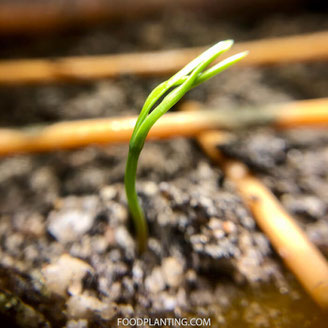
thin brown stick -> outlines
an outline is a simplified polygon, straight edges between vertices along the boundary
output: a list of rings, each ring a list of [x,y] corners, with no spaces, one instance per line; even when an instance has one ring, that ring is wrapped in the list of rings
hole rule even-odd
[[[117,77],[123,74],[131,74],[145,76],[167,75],[175,72],[202,52],[206,48],[192,48],[186,49],[171,50],[147,53],[136,53],[113,55],[59,58],[52,60],[39,59],[31,60],[5,60],[0,62],[0,85],[35,83],[49,83],[69,81],[83,81]],[[243,67],[250,66],[275,65],[300,62],[311,62],[328,60],[328,31],[316,33],[237,43],[229,53],[229,55],[249,49],[249,55],[236,64]]]
[[[192,107],[200,110],[188,112],[168,113],[161,118],[150,131],[149,138],[154,139],[181,136],[192,137],[203,131],[215,128],[234,129],[257,125],[270,124],[277,127],[283,127],[307,125],[328,125],[328,98],[292,102],[266,108],[237,110],[212,110],[204,109],[197,103],[187,103],[183,104],[184,109]],[[33,127],[22,129],[0,129],[0,155],[7,155],[25,152],[41,152],[80,147],[92,144],[105,144],[129,141],[137,117],[117,118],[109,118],[62,122],[42,127]]]
[[[225,160],[217,149],[217,145],[221,139],[221,134],[217,132],[206,132],[198,137],[198,141],[206,153],[223,167],[225,173],[235,184],[244,201],[251,210],[258,225],[265,233],[278,253],[289,268],[295,275],[308,293],[317,304],[324,309],[328,311],[328,263],[324,257],[315,246],[310,241],[305,234],[290,215],[286,212],[271,192],[256,178],[250,174],[244,164],[236,161],[229,161]]]
[[[265,2],[257,0],[234,0],[233,2],[225,1],[199,0],[143,0],[141,1],[131,0],[54,0],[50,1],[38,0],[29,1],[23,0],[2,0],[0,3],[0,34],[17,33],[42,33],[46,31],[66,28],[72,26],[88,25],[103,21],[107,22],[117,19],[121,20],[151,15],[168,10],[173,11],[176,9],[206,11],[215,12],[216,17],[220,17],[232,14],[248,11],[248,15],[255,15],[264,12],[266,13],[278,9],[279,11],[290,8],[302,8],[302,4],[297,0],[266,0]],[[247,10],[252,7],[252,11]]]
[[[322,99],[317,99],[301,101],[290,102],[282,105],[277,108],[270,109],[277,114],[276,119],[273,125],[278,128],[284,129],[287,128],[291,128],[307,126],[327,126],[328,122],[328,98],[320,98]]]
[[[57,123],[49,126],[32,128],[20,130],[10,129],[0,129],[0,155],[7,155],[15,153],[28,152],[37,152],[50,151],[58,149],[67,149],[85,146],[91,144],[104,144],[122,142],[128,142],[131,136],[136,121],[136,117],[128,117],[120,118],[111,118],[87,120]],[[179,113],[169,113],[160,120],[160,124],[155,125],[149,134],[149,139],[166,138],[174,136],[191,136],[205,130],[210,126],[213,126],[213,113],[206,117],[203,115],[195,115]]]
[[[63,28],[70,26],[88,25],[96,22],[121,18],[129,18],[139,16],[143,16],[151,13],[155,13],[174,4],[174,0],[145,0],[136,2],[135,0],[72,0],[59,1],[57,0],[48,1],[40,0],[29,1],[21,0],[13,0],[0,3],[0,33],[41,33],[47,30],[51,30]],[[190,0],[191,4],[200,3],[200,0]],[[186,5],[188,0],[182,0]]]
[[[210,119],[215,119],[216,127],[228,129],[233,129],[244,128],[248,126],[255,126],[267,124],[279,129],[294,128],[308,126],[318,126],[328,127],[328,98],[318,98],[314,99],[295,101],[271,105],[259,108],[250,107],[240,108],[236,110],[232,109],[225,109],[221,110],[213,109],[217,115]],[[182,106],[182,111],[202,111],[206,116],[208,108],[207,108],[196,102],[185,102]]]

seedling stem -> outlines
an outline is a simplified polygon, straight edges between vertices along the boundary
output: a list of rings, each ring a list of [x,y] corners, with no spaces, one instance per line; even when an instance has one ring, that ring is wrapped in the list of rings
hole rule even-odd
[[[144,213],[138,199],[135,182],[139,157],[148,133],[157,120],[178,102],[188,91],[228,68],[229,67],[246,56],[248,52],[243,52],[232,56],[218,63],[209,69],[205,70],[219,55],[230,49],[233,44],[233,40],[226,40],[216,44],[204,52],[188,64],[171,78],[157,86],[150,94],[146,100],[135,125],[129,144],[129,151],[126,165],[125,178],[125,186],[128,204],[134,223],[136,231],[139,252],[145,251],[147,247],[148,229]],[[162,98],[161,102],[151,111],[152,107]]]

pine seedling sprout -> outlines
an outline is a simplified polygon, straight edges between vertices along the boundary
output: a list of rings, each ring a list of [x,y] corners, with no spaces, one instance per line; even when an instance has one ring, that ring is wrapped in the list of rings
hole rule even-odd
[[[139,252],[144,252],[147,246],[148,228],[144,212],[138,200],[136,188],[136,177],[138,160],[146,138],[148,133],[157,120],[171,108],[190,90],[226,69],[246,56],[248,52],[242,52],[223,60],[210,68],[206,69],[219,55],[230,49],[233,44],[233,40],[226,40],[218,43],[208,49],[199,56],[193,60],[178,72],[166,81],[157,86],[149,95],[144,104],[136,123],[130,140],[128,158],[127,157],[125,176],[125,188],[129,209],[133,219],[137,237],[137,243]],[[163,100],[154,108],[152,107],[161,99]]]

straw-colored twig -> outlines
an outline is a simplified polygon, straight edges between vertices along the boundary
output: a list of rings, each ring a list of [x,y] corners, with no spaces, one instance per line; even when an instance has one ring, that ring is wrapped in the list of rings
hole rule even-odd
[[[137,17],[155,13],[174,3],[174,0],[144,0],[140,1],[130,0],[77,0],[54,0],[50,1],[38,0],[29,1],[23,0],[12,0],[10,1],[4,1],[0,2],[0,34],[19,33],[41,33],[45,31],[60,29],[71,26],[84,26],[103,21],[108,21],[117,19]],[[194,4],[197,3],[201,6],[201,1],[197,0],[182,0],[182,5]]]
[[[28,1],[24,0],[2,0],[0,3],[0,34],[4,34],[21,33],[25,34],[34,33],[42,33],[45,31],[61,29],[73,26],[87,26],[91,24],[102,22],[111,22],[119,19],[120,21],[135,18],[139,18],[148,15],[155,15],[164,11],[175,11],[175,9],[191,10],[214,13],[216,17],[222,17],[228,14],[243,13],[246,11],[248,15],[258,15],[262,12],[266,13],[274,11],[279,7],[279,11],[290,8],[302,8],[303,3],[296,0],[266,0],[265,2],[256,0],[244,0],[224,1],[202,0],[143,0],[141,1],[131,0],[51,0],[51,1],[39,0]],[[257,8],[249,12],[248,8]]]
[[[24,60],[5,60],[0,62],[0,85],[35,83],[43,83],[83,81],[115,77],[125,74],[131,74],[145,76],[155,76],[169,74],[177,71],[206,48],[191,48],[185,49],[171,50],[147,53],[137,53],[97,56],[58,58],[51,60],[44,59]],[[237,65],[244,66],[276,65],[280,64],[302,62],[313,62],[323,60],[328,60],[328,31],[316,33],[237,43],[229,55],[240,52],[245,49],[249,50],[249,55]]]
[[[122,142],[129,142],[137,117],[120,118],[97,119],[57,123],[49,126],[31,128],[18,130],[12,129],[0,129],[0,155],[7,155],[22,152],[35,152],[52,151],[58,149],[66,149],[79,147],[94,144],[104,144]],[[210,118],[202,115],[186,115],[182,113],[168,113],[151,131],[148,138],[167,138],[180,135],[189,136],[194,135],[199,132],[206,130],[209,126],[213,127],[213,123]]]
[[[295,275],[308,293],[319,306],[326,310],[328,309],[328,264],[326,260],[316,247],[311,243],[305,234],[290,215],[286,212],[271,192],[256,178],[250,174],[244,164],[237,161],[226,160],[218,150],[216,146],[220,141],[222,136],[220,132],[206,132],[199,136],[198,140],[204,150],[211,158],[222,166],[226,175],[234,182],[241,196],[252,212],[256,221],[259,226],[265,233],[278,253],[289,268]]]
[[[202,109],[198,103],[184,103],[183,108],[192,108],[200,110],[185,112],[167,113],[150,131],[149,138],[154,139],[181,136],[194,136],[203,131],[215,128],[228,129],[236,129],[251,126],[267,124],[281,128],[293,126],[312,125],[328,125],[328,98],[299,101],[262,108],[231,110],[214,110]],[[12,129],[4,128],[0,129],[0,155],[7,155],[24,152],[41,152],[80,147],[92,144],[105,144],[129,141],[137,117],[117,118],[106,118],[56,123],[48,126],[39,126],[22,129]]]

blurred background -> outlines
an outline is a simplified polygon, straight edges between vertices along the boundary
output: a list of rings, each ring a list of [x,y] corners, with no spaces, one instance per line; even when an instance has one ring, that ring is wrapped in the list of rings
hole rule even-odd
[[[214,41],[210,38],[218,33],[216,40],[227,35],[239,39],[251,39],[258,36],[270,35],[297,32],[292,26],[292,17],[298,14],[323,13],[327,8],[327,4],[322,1],[298,0],[270,0],[266,1],[254,0],[237,0],[232,2],[227,0],[149,0],[138,1],[128,0],[34,0],[30,1],[18,0],[9,1],[0,0],[0,32],[2,45],[0,55],[3,57],[25,55],[24,51],[31,41],[25,39],[16,45],[17,50],[6,48],[8,37],[23,36],[43,39],[43,43],[34,44],[34,51],[30,56],[56,55],[55,50],[58,54],[83,53],[100,53],[108,51],[115,52],[122,50],[129,50],[128,41],[134,41],[133,46],[135,50],[144,49],[168,48],[176,45],[174,39],[179,37],[173,33],[176,28],[176,34],[185,26],[180,37],[185,45],[199,45]],[[84,50],[76,48],[78,40],[85,33],[91,38],[90,34],[92,29],[100,33],[99,28],[107,31],[107,37],[96,46],[97,42],[90,43]],[[320,19],[316,23],[303,21],[303,29],[310,31],[320,28]],[[278,22],[274,22],[272,16],[277,17],[283,15],[290,18],[281,24],[279,33]],[[198,39],[196,31],[200,29],[202,23],[207,23],[207,33],[202,33],[205,27],[198,31]],[[232,22],[238,22],[240,30],[233,30]],[[166,27],[160,28],[163,23]],[[49,35],[48,41],[45,35]],[[120,49],[116,43],[120,43]],[[14,41],[11,45],[16,46]]]
[[[225,39],[233,39],[237,42],[324,31],[328,26],[325,2],[305,0],[270,0],[266,1],[252,0],[229,1],[223,0],[145,0],[141,1],[125,0],[56,0],[10,1],[0,0],[0,58],[4,60],[11,59],[53,59],[58,57],[134,53],[191,47],[207,46]],[[122,86],[124,95],[120,94],[114,101],[105,88],[113,82],[102,83],[105,79],[91,83],[84,83],[78,87],[73,83],[67,90],[60,86],[54,89],[54,84],[40,81],[38,87],[11,89],[2,88],[0,92],[3,111],[0,121],[3,125],[19,125],[47,121],[51,122],[64,119],[96,117],[113,114],[115,109],[114,103],[125,97],[130,111],[141,106],[145,95],[141,90],[138,97],[138,77],[132,74],[133,85]],[[309,64],[320,68],[314,69],[296,64],[286,71],[280,71],[285,77],[279,83],[272,78],[268,83],[275,84],[274,87],[283,89],[291,78],[296,84],[292,88],[294,98],[298,99],[322,96],[323,91],[320,63]],[[229,100],[220,92],[221,86],[217,91],[218,98],[211,100],[211,94],[206,98],[209,103],[229,105]],[[307,80],[312,78],[312,83],[306,86],[302,86],[304,79],[299,79],[302,70],[308,70]],[[98,101],[87,103],[87,92],[97,94]],[[210,92],[203,87],[193,94],[201,100],[201,93]],[[141,80],[151,87],[161,79]],[[248,97],[239,95],[234,98],[237,103]],[[265,101],[274,102],[276,95],[272,95]],[[243,78],[247,79],[251,71],[245,70]],[[122,101],[119,105],[121,111],[127,111]],[[82,109],[78,104],[81,97],[84,102]],[[260,94],[249,88],[250,95]],[[11,75],[5,69],[1,75]],[[123,77],[120,83],[129,83]],[[13,82],[14,87],[22,82]],[[21,116],[23,110],[27,116]],[[241,80],[240,88],[244,88]],[[9,84],[5,82],[4,87]]]

